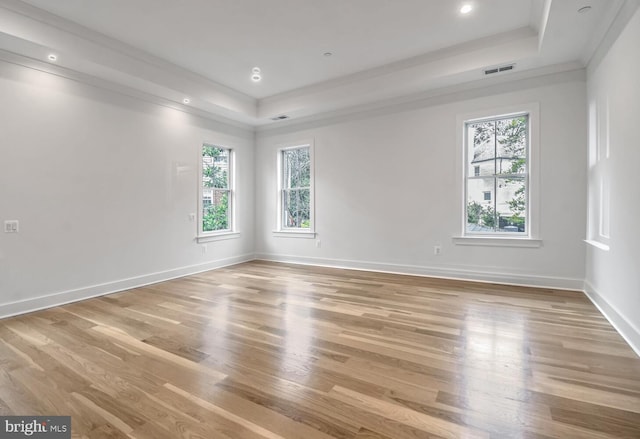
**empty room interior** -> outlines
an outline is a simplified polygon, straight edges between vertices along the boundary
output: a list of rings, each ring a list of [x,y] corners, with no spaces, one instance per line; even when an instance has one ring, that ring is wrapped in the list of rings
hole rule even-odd
[[[0,437],[19,438],[464,439],[596,439],[640,437],[640,0],[94,0],[0,0],[0,307]]]

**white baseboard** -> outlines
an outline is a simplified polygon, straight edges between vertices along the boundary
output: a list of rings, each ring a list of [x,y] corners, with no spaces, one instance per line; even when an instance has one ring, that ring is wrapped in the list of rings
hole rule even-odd
[[[81,288],[8,303],[0,304],[0,318],[4,318],[62,305],[78,301],[152,284],[198,273],[210,270],[253,260],[254,254],[246,254],[237,256],[169,270],[111,282]]]
[[[630,346],[639,357],[640,355],[640,330],[612,305],[608,301],[602,294],[598,292],[590,282],[585,281],[585,293],[592,302]]]
[[[486,271],[476,268],[447,268],[360,261],[296,256],[262,253],[257,253],[254,258],[269,261],[347,269],[400,274],[460,280],[465,280],[489,283],[526,286],[557,289],[583,291],[584,280],[571,278],[541,276],[525,274],[517,274]]]

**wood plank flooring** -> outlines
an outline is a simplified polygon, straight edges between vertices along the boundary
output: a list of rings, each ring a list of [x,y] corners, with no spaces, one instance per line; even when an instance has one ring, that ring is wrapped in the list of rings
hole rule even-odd
[[[494,285],[261,262],[252,262],[0,321],[0,415],[71,415],[74,438],[175,438],[358,439],[473,438],[569,439],[640,438],[640,360],[582,293]]]

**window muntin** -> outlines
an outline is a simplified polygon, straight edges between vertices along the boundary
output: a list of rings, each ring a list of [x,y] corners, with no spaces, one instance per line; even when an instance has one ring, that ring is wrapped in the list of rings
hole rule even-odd
[[[517,114],[508,116],[469,121],[465,123],[465,189],[466,193],[465,212],[465,234],[470,235],[485,234],[489,235],[504,234],[530,235],[528,194],[529,176],[529,114]]]
[[[233,197],[232,190],[232,150],[221,146],[203,144],[202,148],[201,161],[200,203],[199,234],[206,235],[232,231],[232,201]]]
[[[280,219],[281,229],[311,230],[312,222],[311,214],[312,192],[312,180],[311,149],[309,144],[280,150],[280,167],[281,171],[280,182]]]

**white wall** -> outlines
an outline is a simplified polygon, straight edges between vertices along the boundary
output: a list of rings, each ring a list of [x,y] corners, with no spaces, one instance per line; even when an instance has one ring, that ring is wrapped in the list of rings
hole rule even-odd
[[[259,132],[256,149],[256,177],[258,181],[256,199],[256,252],[260,258],[414,273],[573,288],[581,288],[584,277],[584,240],[586,201],[586,94],[584,77],[567,75],[561,80],[536,80],[527,90],[509,91],[473,99],[458,98],[452,102],[305,129],[297,132]],[[543,244],[541,248],[513,248],[455,245],[451,239],[461,232],[462,185],[458,118],[461,114],[537,102],[540,106],[541,170],[539,231]],[[272,232],[276,227],[276,151],[279,144],[308,138],[315,139],[316,226],[320,247],[311,239],[274,237]],[[433,245],[442,245],[442,255],[434,256]]]
[[[13,64],[0,62],[0,221],[16,219],[21,222],[18,234],[0,233],[0,316],[85,297],[252,258],[254,244],[254,132],[229,127],[172,109]],[[236,149],[237,179],[237,216],[241,238],[208,243],[206,255],[195,241],[196,223],[189,220],[189,213],[196,213],[198,152],[203,141],[228,145]]]
[[[638,48],[640,41],[640,9],[636,9],[628,23],[599,64],[590,68],[588,80],[588,97],[591,107],[597,107],[599,117],[593,119],[590,126],[591,143],[605,149],[608,142],[610,153],[601,172],[596,172],[597,157],[592,156],[589,182],[591,223],[590,229],[597,228],[597,222],[600,217],[600,204],[597,200],[600,189],[600,178],[608,179],[610,187],[609,217],[610,223],[609,249],[589,245],[587,249],[586,268],[587,292],[635,349],[640,353],[640,139],[638,127],[640,116],[640,59]]]

